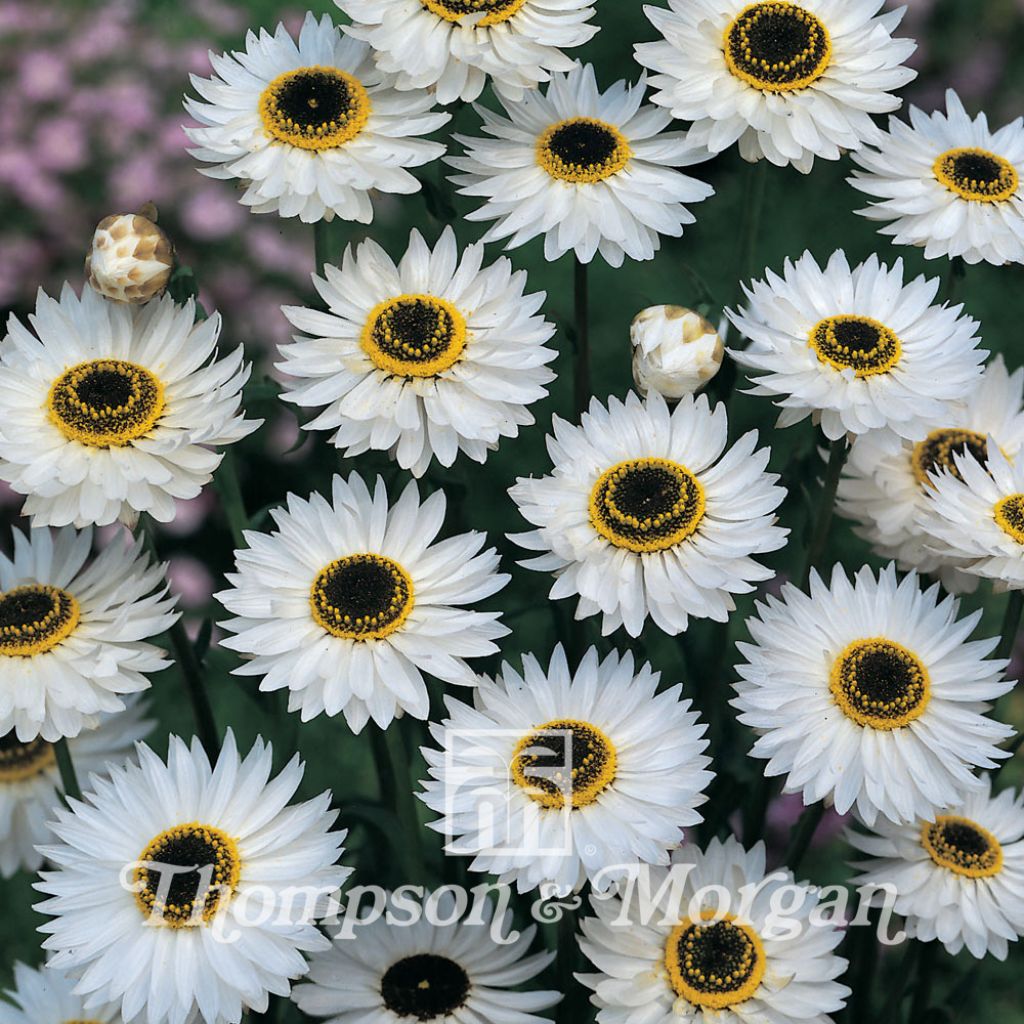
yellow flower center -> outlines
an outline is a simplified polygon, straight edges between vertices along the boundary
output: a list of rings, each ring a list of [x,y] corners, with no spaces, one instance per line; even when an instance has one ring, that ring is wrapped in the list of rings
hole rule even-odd
[[[134,874],[136,904],[148,920],[172,928],[195,927],[209,922],[236,890],[241,873],[241,859],[235,841],[218,828],[196,822],[171,827],[153,838],[142,852]]]
[[[969,453],[983,464],[987,459],[987,438],[979,432],[960,428],[941,428],[933,431],[924,439],[915,444],[911,457],[911,463],[914,475],[919,484],[930,487],[929,473],[946,470],[961,480],[953,455]]]
[[[399,630],[416,604],[413,580],[400,564],[385,556],[374,554],[354,554],[335,560],[319,572],[311,588],[310,602],[313,619],[327,632],[339,638],[364,641],[381,639]]]
[[[51,386],[47,403],[50,418],[67,439],[96,447],[123,446],[146,435],[154,426],[165,409],[164,387],[157,377],[144,367],[127,361],[115,359],[102,359],[81,363],[65,371]]]
[[[1001,499],[994,507],[993,513],[996,522],[1007,535],[1020,544],[1024,544],[1024,493],[1015,493]]]
[[[665,964],[673,990],[690,1004],[708,1009],[722,1009],[744,1002],[753,996],[761,983],[766,967],[765,952],[759,936],[747,924],[739,924],[731,914],[718,920],[708,921],[712,914],[706,913],[700,921],[686,920],[672,930],[665,945]]]
[[[446,300],[428,295],[402,295],[378,304],[368,316],[361,338],[361,347],[376,367],[395,376],[424,378],[438,375],[453,366],[461,356],[467,342],[467,331],[464,317],[456,307]]]
[[[639,553],[665,550],[682,542],[696,531],[705,513],[704,489],[698,480],[685,466],[668,460],[656,458],[641,458],[620,463],[603,473],[592,489],[589,506],[590,518],[595,530],[614,545]]]
[[[933,172],[937,180],[948,189],[966,200],[988,203],[1003,202],[1014,196],[1018,190],[1019,178],[1016,168],[1007,160],[984,149],[967,147],[951,149],[938,157],[933,166]]]
[[[351,74],[331,66],[310,66],[282,73],[269,83],[260,97],[259,110],[266,133],[279,141],[301,149],[318,151],[334,149],[347,143],[362,131],[370,117],[371,103],[364,85]]]
[[[997,874],[1003,866],[1003,853],[1001,844],[990,832],[971,820],[957,816],[943,815],[937,817],[934,822],[925,824],[921,831],[921,843],[936,864],[963,876],[971,878],[986,878]]]
[[[65,590],[45,584],[28,584],[0,593],[0,655],[26,657],[48,652],[72,634],[80,620],[80,608],[77,599]]]
[[[615,126],[594,118],[576,117],[552,124],[539,136],[536,148],[537,164],[553,178],[575,184],[592,184],[610,177],[623,169],[632,155],[628,141]]]
[[[484,15],[474,22],[475,27],[486,27],[510,20],[529,0],[421,0],[422,7],[449,22],[458,22],[467,17]]]
[[[0,738],[0,784],[10,784],[34,777],[56,762],[52,745],[38,737],[28,742],[19,741],[13,729]]]
[[[858,379],[884,373],[892,369],[900,359],[902,348],[899,338],[888,328],[879,322],[870,318],[850,315],[837,315],[820,320],[809,334],[808,343],[815,352],[819,360],[841,371],[852,369]]]
[[[567,719],[548,721],[521,739],[515,748],[511,761],[511,777],[535,801],[548,808],[563,809],[567,804],[577,809],[592,804],[615,779],[617,768],[617,751],[610,738],[596,726],[585,722]]]
[[[832,54],[830,35],[820,20],[812,13],[796,4],[779,0],[767,0],[747,7],[734,18],[724,33],[724,55],[728,70],[737,78],[760,90],[775,93],[787,92],[806,88],[823,75],[829,66]]]
[[[857,725],[888,731],[907,725],[923,713],[930,699],[930,679],[926,668],[912,652],[898,643],[881,637],[853,640],[834,661],[830,676],[830,690],[839,708]]]

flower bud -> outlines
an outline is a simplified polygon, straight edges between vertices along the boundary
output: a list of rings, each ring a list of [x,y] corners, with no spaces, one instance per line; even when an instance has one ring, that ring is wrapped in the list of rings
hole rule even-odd
[[[633,319],[630,332],[633,345],[633,373],[636,384],[642,395],[653,390],[670,399],[678,399],[695,392],[710,381],[719,371],[724,355],[723,341],[714,327],[700,315],[681,306],[664,305],[646,308]]]
[[[117,214],[106,217],[97,226],[85,264],[87,279],[92,288],[108,299],[119,302],[142,304],[161,294],[167,286],[174,264],[173,248],[166,234],[155,222],[156,209],[149,205],[139,214]]]

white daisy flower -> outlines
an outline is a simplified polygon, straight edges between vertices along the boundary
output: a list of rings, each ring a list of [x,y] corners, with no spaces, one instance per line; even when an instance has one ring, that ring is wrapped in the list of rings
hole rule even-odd
[[[590,896],[594,916],[583,919],[581,948],[600,973],[577,976],[591,990],[599,1024],[670,1024],[682,1020],[703,1024],[751,1024],[755,1022],[826,1024],[844,1005],[850,989],[836,980],[846,971],[847,961],[834,954],[843,934],[830,920],[809,920],[812,914],[823,918],[816,889],[796,883],[790,870],[781,870],[765,875],[765,846],[760,842],[748,852],[731,835],[724,843],[714,838],[704,852],[689,843],[672,854],[672,867],[651,869],[648,885],[631,884],[620,897]],[[782,899],[790,909],[781,923],[772,908]]]
[[[578,65],[567,74],[554,73],[546,93],[528,91],[518,103],[500,98],[507,118],[476,105],[487,138],[453,136],[467,150],[464,157],[446,157],[446,162],[463,173],[450,177],[462,195],[484,197],[483,205],[467,215],[466,220],[496,221],[482,238],[486,242],[508,238],[507,250],[543,234],[545,259],[554,260],[571,250],[581,263],[590,263],[598,252],[614,268],[622,265],[625,255],[636,260],[651,260],[660,246],[660,234],[678,237],[696,219],[684,204],[702,201],[713,195],[714,188],[675,169],[705,160],[708,152],[692,144],[683,132],[661,132],[671,121],[670,113],[642,103],[647,85],[643,77],[634,87],[621,80],[603,93],[598,90],[593,65]]]
[[[39,737],[22,742],[13,730],[0,737],[0,876],[7,878],[20,870],[36,872],[44,861],[36,847],[54,840],[48,824],[59,801],[63,790],[53,746]],[[91,773],[103,773],[108,762],[121,763],[131,758],[136,741],[144,738],[155,724],[144,717],[147,709],[142,701],[129,697],[124,711],[100,716],[98,727],[83,731],[68,741],[69,752],[77,775],[84,779]]]
[[[14,988],[4,993],[8,1001],[0,1000],[0,1024],[122,1024],[117,1004],[99,1005],[86,1011],[83,998],[74,992],[75,981],[59,970],[47,965],[35,969],[16,961],[13,966]]]
[[[595,0],[334,0],[353,22],[344,32],[371,45],[378,68],[396,76],[396,87],[401,90],[432,89],[441,104],[478,99],[489,75],[497,91],[512,100],[550,80],[552,71],[569,71],[575,62],[561,51],[584,44],[596,34],[599,28],[588,23],[595,13]]]
[[[992,580],[997,591],[1024,589],[1024,460],[1010,461],[994,438],[989,438],[987,446],[988,460],[984,465],[969,451],[954,455],[954,471],[932,472],[924,506],[918,510],[916,524],[925,536],[925,545],[940,558],[970,575]]]
[[[212,165],[201,172],[213,178],[238,179],[246,190],[239,201],[257,213],[275,213],[309,222],[339,218],[369,223],[373,215],[370,191],[411,195],[421,187],[408,168],[424,165],[443,154],[445,145],[420,138],[443,126],[451,115],[432,111],[433,97],[425,91],[397,92],[393,78],[375,67],[369,45],[342,34],[326,14],[319,21],[308,12],[296,43],[280,23],[274,34],[248,32],[245,52],[209,56],[216,75],[208,79],[191,76],[192,85],[202,99],[185,98],[185,109],[201,126],[186,128],[194,157]]]
[[[589,881],[602,892],[627,875],[630,864],[667,864],[669,851],[682,840],[682,830],[703,820],[698,811],[712,778],[704,726],[689,700],[680,700],[681,684],[657,693],[660,675],[646,663],[636,669],[632,655],[613,652],[600,661],[595,647],[589,649],[575,672],[570,671],[563,648],[556,647],[546,672],[533,655],[524,655],[522,676],[506,663],[495,680],[483,679],[474,694],[474,707],[448,700],[449,719],[430,728],[439,749],[423,748],[430,777],[419,797],[443,818],[431,826],[447,836],[449,854],[474,856],[470,869],[494,874],[524,892],[540,887],[543,895],[565,895]]]
[[[289,710],[299,711],[304,722],[323,712],[332,717],[343,713],[351,729],[358,733],[370,718],[382,729],[404,712],[425,720],[430,706],[423,672],[449,683],[473,686],[478,680],[464,659],[497,653],[494,640],[508,633],[497,612],[475,612],[464,607],[497,593],[511,577],[497,572],[499,558],[494,547],[482,551],[487,535],[473,531],[433,543],[443,524],[446,502],[440,490],[421,503],[416,485],[410,482],[392,507],[380,477],[372,495],[355,472],[347,480],[334,476],[331,501],[315,493],[306,501],[289,493],[286,508],[270,510],[277,529],[269,535],[246,531],[247,548],[236,552],[237,572],[226,575],[231,588],[214,595],[236,617],[221,624],[235,634],[220,643],[249,657],[235,673],[261,677],[260,690],[289,689]]]
[[[167,295],[141,306],[111,303],[87,287],[80,298],[65,284],[58,301],[39,291],[34,316],[28,316],[34,334],[12,315],[0,352],[0,477],[26,497],[23,510],[37,526],[104,525],[120,520],[132,527],[142,511],[165,523],[175,516],[175,500],[194,498],[211,478],[223,455],[217,448],[234,443],[255,430],[261,421],[246,420],[240,409],[241,390],[250,373],[241,346],[225,358],[218,358],[219,313],[197,324],[192,300],[180,307]]]
[[[639,635],[649,614],[659,628],[672,635],[685,631],[691,616],[725,622],[735,606],[733,595],[748,593],[775,573],[750,557],[783,548],[789,531],[776,525],[774,512],[786,495],[776,475],[765,472],[770,453],[766,447],[755,451],[757,432],[749,432],[727,449],[727,413],[723,403],[711,410],[706,396],[685,396],[671,412],[662,396],[652,391],[644,402],[631,392],[624,403],[610,397],[607,408],[594,399],[578,427],[554,416],[548,450],[554,466],[552,475],[519,479],[509,492],[535,531],[508,535],[520,546],[544,553],[519,564],[556,574],[551,599],[579,595],[576,619],[600,613],[605,636],[622,625],[631,636]]]
[[[897,893],[893,910],[906,918],[905,929],[910,936],[925,941],[939,940],[952,956],[966,948],[976,958],[991,954],[1001,961],[1007,958],[1008,945],[1024,933],[1024,796],[1008,789],[992,796],[988,776],[984,776],[978,792],[970,793],[947,813],[903,826],[880,820],[869,835],[849,829],[846,839],[868,858],[855,864],[862,871],[852,884],[894,887]]]
[[[1024,190],[1020,187],[1024,169],[1024,117],[992,132],[983,113],[972,121],[954,90],[946,92],[946,114],[936,111],[929,115],[912,105],[909,110],[911,125],[890,117],[889,130],[853,156],[860,168],[848,179],[851,185],[878,200],[857,213],[872,220],[887,222],[878,230],[896,243],[923,247],[925,258],[959,257],[971,265],[984,261],[998,265],[1024,262]]]
[[[959,602],[948,596],[941,600],[938,583],[922,592],[915,573],[898,580],[892,564],[876,577],[866,566],[851,581],[837,564],[828,585],[812,571],[808,594],[787,583],[780,599],[769,597],[746,622],[753,642],[736,645],[747,662],[738,666],[737,697],[730,702],[739,710],[738,720],[758,733],[750,754],[767,761],[766,776],[785,775],[784,793],[802,792],[805,805],[825,800],[843,815],[854,807],[864,822],[873,827],[878,815],[898,823],[913,821],[958,802],[964,792],[983,788],[972,769],[995,767],[996,759],[1009,756],[995,745],[1013,734],[1013,729],[984,716],[993,700],[1013,689],[1014,681],[1002,679],[1007,661],[987,658],[999,639],[967,640],[982,615],[979,611],[958,619]]]
[[[170,666],[161,649],[146,640],[165,632],[178,617],[166,583],[163,565],[151,563],[139,540],[107,543],[90,562],[92,529],[79,532],[69,527],[54,531],[34,528],[27,536],[13,529],[14,555],[0,554],[0,737],[14,731],[17,740],[24,744],[37,739],[50,743],[98,725],[100,715],[125,709],[123,695],[146,690],[150,685],[146,675]]]
[[[557,991],[519,990],[522,983],[532,980],[552,962],[555,953],[528,954],[536,933],[536,924],[523,929],[514,941],[507,941],[512,928],[511,910],[499,921],[492,901],[484,900],[462,915],[451,887],[434,892],[388,894],[385,912],[365,924],[356,924],[350,937],[339,931],[330,949],[312,955],[308,980],[296,986],[292,997],[303,1014],[338,1024],[407,1024],[410,1020],[434,1024],[539,1024],[549,1018],[537,1015],[560,1001]],[[495,941],[495,932],[506,940],[502,943]]]
[[[421,477],[435,456],[444,467],[452,465],[460,451],[481,464],[503,436],[516,437],[520,427],[535,422],[527,407],[544,397],[555,374],[547,366],[558,354],[545,346],[556,330],[539,312],[546,293],[526,293],[527,276],[504,257],[485,267],[483,243],[470,244],[460,255],[453,230],[446,228],[432,251],[418,231],[412,231],[406,253],[397,266],[374,240],[346,250],[341,268],[324,266],[325,279],[312,278],[330,312],[287,306],[282,309],[294,326],[311,334],[281,348],[280,370],[296,379],[285,382],[282,399],[304,407],[327,407],[305,429],[333,429],[332,442],[350,457],[371,449],[387,450],[402,467]]]
[[[913,40],[893,37],[906,8],[878,14],[884,0],[804,0],[799,4],[778,0],[669,0],[669,10],[646,5],[643,10],[664,39],[634,46],[638,62],[656,72],[651,84],[661,90],[652,98],[679,119],[693,122],[691,139],[717,154],[738,141],[741,156],[752,163],[766,157],[771,163],[809,173],[816,156],[832,161],[880,135],[871,115],[898,109],[902,101],[891,93],[916,78],[916,72],[902,65],[917,48]]]
[[[325,948],[329,943],[316,926],[316,917],[351,870],[337,865],[345,832],[328,832],[336,817],[329,791],[303,803],[288,805],[302,780],[303,766],[297,756],[272,780],[272,749],[259,738],[248,755],[240,758],[231,730],[213,769],[197,739],[189,746],[172,736],[166,765],[146,744],[137,744],[138,763],[112,768],[109,779],[92,776],[85,799],[57,809],[53,830],[60,841],[41,850],[56,869],[42,872],[35,887],[49,897],[36,907],[53,918],[39,928],[49,935],[43,945],[54,952],[50,963],[74,976],[86,1010],[108,1002],[118,1003],[125,1021],[145,1020],[146,1024],[182,1024],[200,1018],[208,1024],[239,1024],[244,1009],[265,1012],[269,994],[288,995],[291,980],[309,970],[301,953]]]
[[[780,428],[792,425],[811,415],[830,440],[885,427],[898,436],[915,442],[925,437],[931,424],[947,416],[947,403],[966,399],[979,382],[986,351],[978,349],[977,322],[962,313],[963,306],[932,305],[941,282],[920,276],[905,286],[902,259],[887,267],[875,255],[852,269],[840,249],[822,270],[808,251],[796,262],[786,260],[782,277],[766,269],[766,279],[743,287],[749,304],[727,315],[751,344],[745,349],[729,349],[734,359],[762,376],[752,376],[750,393],[778,398]]]
[[[838,490],[837,510],[858,524],[854,530],[871,544],[874,551],[885,559],[895,559],[901,568],[926,573],[939,572],[946,589],[954,593],[974,590],[979,578],[960,571],[929,548],[915,518],[927,507],[931,473],[944,469],[956,473],[953,454],[968,451],[981,461],[987,459],[987,437],[993,436],[1001,451],[1013,460],[1024,447],[1024,369],[1009,373],[1001,356],[996,356],[986,367],[980,383],[964,403],[949,403],[946,413],[918,443],[903,441],[894,449],[887,435],[870,432],[857,438],[851,449]]]

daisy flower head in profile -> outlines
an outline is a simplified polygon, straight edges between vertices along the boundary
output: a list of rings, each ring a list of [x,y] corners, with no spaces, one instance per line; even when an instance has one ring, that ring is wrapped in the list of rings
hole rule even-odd
[[[987,461],[982,463],[970,449],[953,456],[953,471],[946,469],[931,473],[925,504],[918,510],[916,522],[925,537],[925,545],[941,559],[954,565],[964,573],[992,581],[995,591],[1024,590],[1024,460],[1011,461],[1000,448],[994,437],[987,440]]]
[[[334,0],[352,20],[345,33],[370,44],[379,69],[394,75],[397,89],[433,89],[439,104],[477,100],[489,77],[498,93],[512,100],[521,99],[524,92],[550,80],[552,71],[568,72],[575,62],[561,51],[584,44],[597,33],[598,27],[589,23],[595,12],[596,0]]]
[[[704,851],[690,843],[674,851],[669,868],[651,868],[648,884],[630,885],[614,896],[591,895],[593,916],[583,919],[581,948],[598,972],[576,976],[591,990],[599,1024],[671,1024],[682,1019],[697,1024],[748,1024],[765,1021],[781,1024],[826,1024],[844,1005],[851,990],[839,981],[848,963],[834,953],[844,934],[822,911],[817,889],[797,883],[788,868],[766,874],[765,846],[761,842],[747,852],[732,835],[723,842],[714,838]],[[771,908],[784,899],[789,910],[783,923]]]
[[[329,945],[315,923],[351,870],[337,865],[346,833],[329,830],[336,818],[329,791],[301,803],[291,803],[305,770],[297,755],[272,779],[272,748],[258,738],[248,755],[241,756],[229,729],[221,753],[212,766],[197,739],[189,746],[172,735],[166,763],[141,742],[137,748],[138,762],[111,768],[109,779],[91,776],[84,799],[56,809],[52,828],[58,840],[41,851],[54,868],[42,872],[34,887],[48,897],[36,907],[52,919],[40,926],[53,965],[74,977],[85,1007],[116,1003],[125,1021],[141,1020],[149,1024],[239,1024],[244,1010],[265,1012],[270,994],[288,995],[291,981],[309,970],[303,955]]]
[[[332,717],[342,713],[353,732],[359,732],[371,718],[382,730],[404,712],[425,720],[430,706],[424,672],[451,684],[474,686],[478,680],[465,659],[496,654],[495,640],[509,633],[497,612],[476,611],[466,607],[493,595],[511,579],[498,571],[499,557],[494,547],[483,550],[487,535],[474,531],[437,541],[447,505],[441,489],[421,503],[416,483],[409,483],[393,506],[379,477],[372,493],[355,472],[347,480],[335,475],[330,499],[315,493],[307,500],[289,494],[286,507],[270,510],[276,529],[270,534],[246,531],[247,548],[236,552],[237,571],[226,575],[231,588],[214,595],[235,617],[221,624],[234,635],[220,642],[247,657],[236,673],[261,677],[261,691],[289,690],[289,711],[299,711],[304,722],[323,712]]]
[[[217,344],[222,322],[218,313],[197,324],[192,300],[179,307],[167,294],[142,306],[109,302],[88,286],[80,297],[66,284],[57,300],[39,291],[34,315],[28,316],[32,331],[12,315],[0,353],[0,477],[26,498],[23,509],[35,526],[106,525],[119,520],[132,528],[143,511],[162,523],[175,517],[175,500],[196,497],[221,462],[222,449],[253,432],[262,421],[246,420],[240,408],[242,387],[250,375],[241,344],[229,356],[219,357]]]
[[[625,258],[649,261],[660,247],[660,234],[681,237],[684,226],[696,220],[685,204],[702,201],[714,194],[712,187],[676,169],[708,159],[706,151],[691,144],[684,132],[662,132],[672,122],[670,113],[642,103],[647,85],[643,78],[633,87],[621,80],[602,93],[598,88],[592,64],[553,74],[546,92],[531,91],[515,102],[500,97],[505,117],[477,105],[486,137],[453,136],[464,147],[466,155],[445,158],[459,173],[450,178],[461,194],[483,199],[482,205],[467,215],[467,220],[495,221],[483,237],[484,242],[507,239],[507,250],[543,235],[545,259],[554,260],[571,251],[580,263],[590,263],[598,253],[613,267],[621,266]]]
[[[446,835],[449,855],[472,855],[471,869],[496,875],[523,893],[540,887],[542,896],[567,895],[588,882],[602,892],[627,876],[632,864],[667,864],[669,851],[681,842],[684,830],[703,820],[697,808],[706,801],[705,791],[712,780],[704,725],[677,685],[658,693],[659,675],[647,663],[637,667],[632,655],[613,652],[600,661],[596,648],[589,649],[576,669],[570,669],[562,646],[557,646],[546,670],[533,655],[524,655],[521,675],[506,663],[494,680],[484,678],[474,693],[474,706],[448,700],[449,719],[430,728],[438,748],[423,748],[430,777],[419,798],[443,817],[431,826]],[[496,786],[503,796],[503,805],[495,812]]]
[[[970,451],[982,463],[987,459],[989,437],[994,438],[1001,452],[1013,460],[1024,447],[1024,369],[1009,373],[1001,356],[996,356],[986,366],[980,382],[964,402],[949,403],[942,419],[932,424],[926,436],[915,443],[904,440],[895,449],[883,433],[869,432],[858,437],[851,448],[838,489],[837,511],[856,523],[855,531],[869,542],[878,556],[896,560],[901,569],[940,574],[944,587],[951,592],[974,591],[980,578],[962,571],[931,548],[916,519],[928,507],[932,473],[945,470],[958,475],[954,455]]]
[[[949,402],[965,400],[979,383],[987,352],[978,348],[977,322],[963,314],[963,306],[933,305],[941,281],[921,276],[905,284],[902,259],[887,267],[874,256],[853,268],[839,249],[822,269],[808,251],[796,261],[786,260],[782,277],[768,270],[765,278],[744,287],[748,304],[728,313],[734,325],[751,343],[745,348],[730,349],[731,356],[750,370],[751,394],[773,397],[781,411],[777,426],[790,426],[811,415],[830,441],[886,427],[893,437],[916,441],[925,437],[931,424],[944,418]]]
[[[538,926],[531,925],[512,938],[512,911],[500,918],[492,900],[486,899],[462,914],[451,886],[434,892],[388,892],[385,911],[369,922],[356,924],[350,936],[338,929],[330,948],[312,955],[308,978],[294,988],[293,999],[303,1014],[335,1024],[406,1024],[413,1020],[428,1024],[540,1024],[550,1018],[542,1013],[561,1001],[560,992],[521,987],[542,972],[554,959],[555,953],[529,954]]]
[[[397,265],[373,239],[346,250],[341,267],[324,266],[325,277],[312,279],[329,312],[300,307],[282,307],[291,324],[308,333],[281,347],[280,370],[289,375],[282,398],[305,408],[325,407],[305,428],[334,430],[333,443],[350,457],[371,449],[384,450],[419,478],[434,459],[450,467],[461,452],[481,464],[503,437],[516,437],[520,427],[534,423],[529,406],[547,395],[546,387],[556,376],[548,366],[557,353],[545,345],[556,329],[540,312],[546,294],[526,291],[526,271],[515,271],[505,256],[485,266],[483,243],[471,244],[460,253],[453,230],[448,227],[431,250],[418,231],[412,230],[407,250]]]
[[[861,871],[852,884],[895,887],[896,897],[892,910],[905,918],[905,929],[910,936],[926,942],[938,940],[952,956],[966,948],[976,959],[989,955],[1005,961],[1009,944],[1024,934],[1024,796],[1009,788],[992,795],[990,778],[986,774],[979,789],[942,814],[902,826],[879,820],[869,834],[851,828],[846,835],[851,845],[865,857],[854,865]]]
[[[551,599],[578,595],[577,620],[600,613],[605,636],[622,625],[631,636],[639,635],[648,616],[667,634],[684,632],[691,616],[725,622],[735,606],[734,595],[748,593],[775,573],[753,557],[783,548],[789,531],[777,525],[775,511],[786,495],[775,474],[766,472],[770,450],[757,447],[757,432],[749,432],[729,447],[726,407],[721,403],[712,410],[706,397],[685,396],[671,411],[663,396],[652,390],[644,402],[632,391],[623,402],[611,397],[606,408],[595,398],[577,426],[555,417],[548,447],[554,470],[541,478],[521,477],[509,491],[523,516],[537,529],[508,536],[521,546],[539,554],[519,564],[555,575]]]
[[[1014,730],[985,716],[993,701],[1013,688],[1015,681],[1002,678],[1007,661],[988,658],[999,638],[968,640],[981,616],[979,611],[958,619],[959,601],[941,594],[937,583],[922,592],[916,573],[899,579],[892,564],[876,575],[865,566],[851,580],[837,564],[828,583],[812,571],[807,594],[788,583],[777,598],[769,596],[746,622],[752,642],[737,645],[746,662],[736,667],[740,677],[732,703],[739,711],[738,719],[758,734],[750,755],[766,761],[766,776],[785,775],[784,793],[802,793],[805,805],[824,800],[843,815],[853,808],[870,828],[880,817],[902,825],[961,801],[963,794],[983,787],[974,769],[994,767],[1008,753],[997,748]]]
[[[48,823],[53,817],[63,790],[53,745],[39,737],[21,742],[13,730],[0,737],[0,877],[8,878],[20,870],[36,872],[44,861],[37,847],[54,841]],[[136,741],[144,738],[152,730],[153,722],[145,718],[146,706],[142,700],[128,696],[124,711],[99,716],[99,724],[68,740],[68,748],[77,774],[83,779],[92,773],[103,773],[108,763],[122,763],[131,757]]]
[[[144,691],[150,684],[146,674],[161,671],[170,664],[159,647],[148,641],[166,631],[178,617],[166,583],[163,565],[152,563],[139,540],[108,543],[90,560],[93,530],[36,528],[27,535],[13,529],[13,555],[0,554],[0,732],[18,759],[18,746],[38,739],[48,744],[98,725],[100,715],[125,710],[124,695]]]
[[[423,138],[449,121],[448,113],[432,111],[434,97],[425,91],[397,92],[393,77],[375,66],[369,45],[343,34],[326,14],[319,20],[308,12],[296,42],[282,24],[273,32],[247,33],[245,51],[209,56],[215,75],[208,79],[190,76],[199,99],[186,97],[185,109],[200,124],[186,128],[194,157],[210,166],[201,169],[208,177],[238,180],[245,190],[239,202],[258,213],[275,213],[309,222],[339,218],[369,224],[374,214],[369,192],[411,194],[421,187],[409,170],[434,160],[444,152],[444,145]]]
[[[831,161],[880,135],[871,115],[898,109],[902,101],[891,93],[916,78],[916,72],[903,65],[917,47],[913,40],[893,37],[906,8],[880,14],[883,0],[755,0],[670,0],[668,9],[645,4],[644,11],[663,39],[635,45],[636,59],[653,72],[654,102],[669,109],[675,118],[692,122],[692,140],[717,154],[738,142],[741,157],[752,162],[762,159],[809,174],[816,156]]]
[[[929,115],[912,105],[909,110],[910,124],[890,117],[889,130],[852,156],[859,167],[848,180],[852,186],[876,200],[858,213],[871,220],[885,222],[878,230],[896,243],[922,247],[926,258],[960,258],[971,265],[983,262],[999,265],[1024,262],[1024,191],[1020,185],[1024,169],[1024,117],[992,132],[984,112],[971,120],[954,89],[946,92],[946,112],[934,111]]]
[[[95,1005],[86,1012],[83,997],[75,993],[75,981],[63,972],[46,964],[36,968],[16,961],[13,966],[13,988],[4,992],[6,1000],[0,999],[0,1024],[86,1024],[123,1024],[117,1004]]]

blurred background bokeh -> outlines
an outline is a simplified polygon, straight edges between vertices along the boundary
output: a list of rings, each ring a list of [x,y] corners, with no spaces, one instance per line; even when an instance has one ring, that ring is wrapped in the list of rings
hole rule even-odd
[[[255,367],[246,407],[266,425],[233,453],[254,527],[267,528],[266,511],[288,493],[327,489],[332,472],[383,473],[395,489],[406,477],[376,454],[344,461],[321,434],[310,437],[275,396],[274,347],[289,337],[280,304],[312,302],[313,242],[309,225],[251,214],[238,203],[234,183],[203,178],[187,152],[181,101],[191,74],[209,75],[208,51],[240,47],[246,31],[283,22],[296,31],[305,9],[268,0],[0,0],[0,311],[26,315],[40,286],[54,294],[65,280],[82,288],[82,259],[94,226],[103,216],[154,202],[183,262],[194,269],[204,307],[223,313],[222,345],[243,344]],[[753,169],[730,152],[692,172],[714,183],[718,195],[694,209],[699,221],[681,240],[667,239],[655,262],[614,269],[592,265],[591,312],[595,394],[622,396],[631,386],[628,323],[641,308],[656,303],[702,304],[713,318],[737,298],[742,266],[740,212]],[[505,491],[516,476],[547,471],[543,437],[553,413],[572,416],[571,265],[546,263],[536,242],[510,254],[530,275],[531,290],[548,291],[547,315],[558,324],[559,374],[549,399],[534,409],[538,422],[480,466],[460,462],[450,471],[432,469],[421,488],[445,487],[453,503],[448,528],[487,529],[515,580],[496,600],[513,630],[503,649],[509,659],[533,649],[545,660],[557,636],[557,619],[546,604],[548,578],[513,568],[515,550],[503,535],[524,527]],[[1024,81],[1024,0],[910,0],[901,33],[918,39],[917,78],[903,96],[928,111],[942,105],[944,89],[954,86],[972,113],[984,108],[995,126],[1021,115]],[[297,745],[310,763],[304,791],[333,787],[342,807],[352,809],[352,862],[375,837],[357,813],[377,796],[366,734],[354,739],[341,719],[299,725],[273,696],[257,694],[254,681],[230,676],[234,656],[214,647],[206,659],[215,710],[248,743],[257,731],[273,738],[282,758]],[[853,213],[864,201],[844,180],[851,164],[818,162],[812,175],[769,168],[767,201],[752,268],[760,269],[809,248],[820,260],[842,246],[855,263],[877,250],[886,261],[903,255],[910,273],[945,277],[949,264],[896,249]],[[716,717],[714,756],[741,794],[757,768],[743,756],[749,742],[723,703],[737,639],[742,636],[746,600],[725,631],[697,624],[684,639],[666,637],[650,626],[634,649],[655,661],[670,683],[682,678],[708,717]],[[212,598],[232,560],[232,537],[212,487],[161,530],[160,543],[193,632],[222,613]],[[1024,363],[1022,267],[970,267],[957,297],[982,324],[986,348],[1004,353],[1011,369]],[[413,225],[436,239],[452,198],[437,163],[418,172],[430,186],[427,195],[381,198],[372,226],[339,225],[337,245],[371,235],[398,258]],[[1024,955],[1015,948],[1010,967],[945,960],[957,1018],[1021,1020],[1019,975]],[[575,55],[595,63],[601,83],[639,76],[631,46],[655,36],[637,0],[598,0],[596,21],[603,30]],[[8,980],[12,960],[40,958],[29,877],[0,882],[0,982]],[[808,424],[773,435],[773,466],[792,488],[781,516],[799,541],[808,518],[800,484],[816,471],[815,437]],[[191,732],[188,710],[172,669],[156,679],[152,698],[160,721],[153,743],[162,751],[167,731]],[[817,882],[843,881],[847,851],[834,818],[823,825],[805,870]],[[731,433],[772,428],[774,413],[768,402],[739,394],[730,402]],[[835,522],[830,551],[849,568],[872,559],[845,522]],[[777,858],[800,811],[798,797],[775,801],[768,816]],[[985,610],[981,632],[998,632],[1003,600],[984,589],[965,604]],[[457,219],[472,206],[454,196],[455,226],[462,243],[477,238],[482,228]],[[17,522],[20,501],[7,490],[0,493],[4,522]],[[456,131],[475,133],[478,120],[470,106],[457,111]],[[1024,726],[1024,702],[1019,694],[1004,709],[1018,727]],[[771,560],[783,577],[798,557],[783,550]],[[624,643],[622,634],[603,641],[591,622],[587,642]],[[882,986],[896,968],[884,957],[876,982]],[[340,15],[329,0],[313,0],[311,10]],[[1021,779],[1015,766],[1003,778]]]

